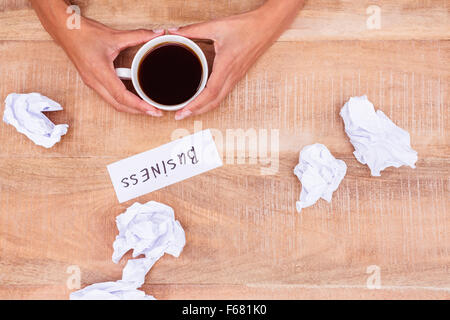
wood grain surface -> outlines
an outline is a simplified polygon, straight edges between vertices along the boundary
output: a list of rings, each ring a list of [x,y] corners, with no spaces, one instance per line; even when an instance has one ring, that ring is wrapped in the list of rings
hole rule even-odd
[[[0,98],[12,92],[39,92],[61,103],[65,110],[48,115],[54,122],[70,124],[69,133],[50,151],[36,146],[11,126],[0,123],[0,299],[67,299],[70,292],[66,285],[68,266],[80,266],[83,285],[119,279],[127,258],[116,265],[111,261],[112,244],[117,233],[114,218],[135,201],[118,204],[105,165],[168,142],[179,133],[211,128],[226,163],[223,167],[137,199],[141,203],[154,200],[171,205],[186,232],[187,244],[180,258],[165,255],[148,274],[144,290],[159,299],[251,298],[284,299],[450,299],[450,151],[449,126],[450,35],[448,1],[331,1],[325,0],[309,1],[292,26],[256,64],[216,111],[177,123],[169,112],[161,119],[117,113],[84,84],[63,51],[46,35],[26,0],[0,0]],[[338,112],[349,97],[364,94],[399,126],[411,132],[412,147],[420,153],[417,168],[389,168],[379,177],[371,177],[368,168],[355,160]],[[85,15],[120,29],[180,25],[238,13],[255,8],[264,1],[250,0],[135,0],[131,6],[128,1],[85,0],[77,2]],[[335,156],[348,164],[348,172],[330,204],[322,200],[298,214],[294,208],[302,187],[293,173],[301,148],[316,141],[325,144]],[[273,158],[269,164],[260,157],[251,157],[247,143],[243,150],[226,144],[227,134],[239,129],[258,136],[256,143],[259,150],[268,142]],[[374,3],[381,8],[382,25],[380,30],[368,30],[366,8]],[[367,289],[367,267],[377,265],[381,272],[381,289]],[[116,63],[126,64],[132,54],[126,51]],[[237,157],[239,151],[246,152],[243,161]]]

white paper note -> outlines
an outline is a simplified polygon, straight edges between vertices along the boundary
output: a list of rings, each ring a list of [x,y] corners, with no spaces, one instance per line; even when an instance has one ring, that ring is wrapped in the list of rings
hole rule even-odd
[[[205,130],[174,141],[149,151],[147,151],[112,164],[107,167],[117,196],[120,203],[124,202],[200,174],[219,167],[223,165],[212,136],[210,130]]]
[[[345,131],[355,149],[354,154],[358,161],[369,166],[372,176],[380,176],[380,172],[386,168],[391,166],[398,167],[405,165],[415,168],[415,164],[418,159],[417,152],[411,148],[409,133],[395,125],[381,110],[375,111],[373,104],[364,96],[360,97],[353,97],[345,104],[340,113],[345,123]]]
[[[301,213],[301,210],[314,204],[321,198],[329,202],[331,202],[333,192],[336,190],[346,174],[347,167],[344,161],[336,159],[324,145],[320,144],[315,144],[304,147],[300,154],[299,163],[294,169],[294,173],[299,179],[302,185],[302,189],[300,199],[296,204],[297,211]]]
[[[25,135],[36,144],[46,148],[50,148],[62,139],[60,138],[67,133],[68,125],[64,124],[55,126],[42,112],[63,110],[60,104],[38,93],[20,94],[13,93],[8,95],[5,101],[5,108],[3,117],[3,121],[8,124],[13,125],[17,131]]]

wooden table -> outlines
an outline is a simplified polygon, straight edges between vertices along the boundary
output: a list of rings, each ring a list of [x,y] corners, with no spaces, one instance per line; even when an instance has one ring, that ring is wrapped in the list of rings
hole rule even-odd
[[[260,169],[269,166],[256,158],[245,157],[243,165],[238,163],[236,155],[221,168],[136,199],[141,203],[154,200],[171,205],[186,232],[187,244],[180,258],[165,255],[150,271],[143,289],[159,299],[322,298],[397,298],[450,299],[450,189],[449,101],[450,51],[449,2],[445,0],[423,1],[408,0],[352,1],[319,0],[309,1],[292,26],[258,62],[216,111],[177,123],[169,113],[162,119],[117,113],[84,84],[65,54],[44,31],[26,0],[0,0],[0,98],[12,92],[39,92],[62,103],[64,111],[49,115],[56,123],[70,123],[69,133],[51,150],[38,147],[3,122],[0,126],[0,298],[67,299],[70,292],[66,285],[68,266],[80,266],[82,285],[119,279],[127,258],[116,265],[111,261],[112,244],[117,233],[114,218],[134,202],[118,203],[106,169],[107,164],[170,142],[175,129],[210,128],[225,138],[228,129],[267,133],[267,139],[258,139],[258,147],[273,136],[280,142],[278,167],[274,174],[262,175]],[[419,152],[418,168],[389,168],[379,177],[371,177],[368,168],[355,161],[338,112],[349,97],[363,94],[410,134],[413,148]],[[135,0],[131,6],[127,1],[79,0],[82,14],[119,29],[167,27],[227,16],[257,7],[263,0]],[[348,164],[348,172],[330,205],[322,200],[299,215],[294,208],[302,187],[293,173],[301,147],[317,142],[325,144],[335,156]],[[367,20],[374,4],[381,9],[381,30],[368,29]],[[381,289],[368,289],[367,284],[374,264],[380,271]]]

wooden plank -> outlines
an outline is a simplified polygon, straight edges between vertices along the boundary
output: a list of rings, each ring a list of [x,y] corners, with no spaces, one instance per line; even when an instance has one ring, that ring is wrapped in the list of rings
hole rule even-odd
[[[450,298],[448,293],[443,290],[437,290],[433,288],[403,287],[395,287],[371,290],[355,286],[344,287],[336,286],[297,286],[293,285],[283,286],[259,286],[237,285],[203,285],[166,284],[162,285],[145,285],[142,289],[148,294],[154,295],[160,300],[208,300],[212,299],[227,300],[237,300],[260,299],[266,300],[275,299],[306,299],[310,300],[317,299],[380,299],[443,300],[447,300]],[[65,285],[53,286],[48,285],[46,286],[21,286],[5,288],[0,288],[0,297],[16,297],[19,299],[55,299],[55,297],[62,299],[68,296],[70,292]]]
[[[426,41],[392,42],[361,42],[278,43],[268,51],[224,102],[221,108],[196,118],[203,128],[215,128],[221,132],[225,141],[227,129],[266,129],[270,137],[270,129],[279,130],[282,143],[280,151],[298,152],[301,145],[333,139],[332,145],[351,156],[351,146],[347,141],[339,111],[350,96],[367,94],[376,107],[382,110],[400,126],[411,132],[413,147],[426,157],[441,157],[449,151],[448,135],[449,117],[448,112],[448,86],[450,67],[447,62],[450,58],[449,41]],[[62,143],[49,150],[34,146],[27,138],[17,133],[12,126],[0,125],[0,140],[9,142],[2,146],[0,154],[7,157],[50,156],[66,157],[117,156],[124,157],[144,151],[169,141],[176,130],[186,129],[193,133],[194,125],[192,119],[180,122],[173,121],[173,113],[168,113],[161,119],[117,113],[82,83],[76,71],[61,49],[51,42],[0,42],[0,60],[11,62],[0,64],[0,73],[4,75],[0,93],[3,98],[10,92],[40,92],[60,102],[66,111],[48,115],[57,123],[69,123],[71,128]],[[33,60],[27,53],[33,51]]]
[[[279,41],[295,41],[385,39],[432,40],[450,38],[449,15],[449,2],[445,0],[422,1],[408,0],[395,1],[389,0],[370,1],[334,0],[309,0],[291,28],[281,37]],[[135,0],[132,5],[126,1],[116,1],[112,4],[109,0],[78,0],[72,2],[80,6],[82,14],[119,29],[150,28],[157,28],[188,24],[222,17],[247,11],[258,7],[264,0],[218,0],[214,1],[206,0],[189,1],[179,0],[160,1],[156,0]],[[50,38],[38,21],[27,0],[0,0],[0,20],[2,24],[0,31],[0,40],[49,40]],[[374,12],[368,8],[374,5],[380,7],[381,29],[369,29],[367,21]]]
[[[282,165],[277,176],[261,176],[255,166],[241,165],[227,165],[223,168],[139,198],[141,202],[152,200],[168,203],[174,208],[177,217],[186,230],[187,244],[183,253],[178,259],[168,256],[159,261],[149,275],[149,284],[218,284],[287,285],[366,286],[366,267],[375,264],[381,268],[383,285],[389,287],[432,287],[445,293],[448,283],[448,237],[449,221],[447,208],[450,204],[446,196],[450,186],[448,160],[421,162],[415,171],[406,168],[388,170],[382,178],[369,178],[365,169],[351,159],[344,158],[349,166],[348,174],[330,204],[320,202],[300,215],[295,212],[295,202],[300,191],[300,185],[292,173],[296,154],[280,156]],[[113,219],[134,201],[118,205],[105,168],[110,159],[94,158],[41,159],[1,159],[0,164],[1,193],[0,238],[3,259],[0,263],[2,273],[1,286],[32,285],[62,285],[67,280],[66,268],[71,265],[81,266],[83,285],[118,278],[126,259],[118,266],[111,263],[112,243],[117,233]]]

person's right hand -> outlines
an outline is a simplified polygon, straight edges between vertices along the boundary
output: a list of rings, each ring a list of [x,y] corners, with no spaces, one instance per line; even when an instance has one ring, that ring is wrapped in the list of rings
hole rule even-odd
[[[92,20],[82,17],[81,24],[81,28],[76,30],[69,30],[64,28],[60,28],[52,34],[56,41],[60,44],[76,67],[84,83],[93,89],[118,111],[132,113],[143,113],[157,117],[164,115],[161,111],[152,106],[128,90],[122,82],[117,76],[114,67],[113,62],[118,55],[123,49],[144,43],[162,34],[165,31],[155,32],[143,29],[128,31],[121,31],[112,29]]]

